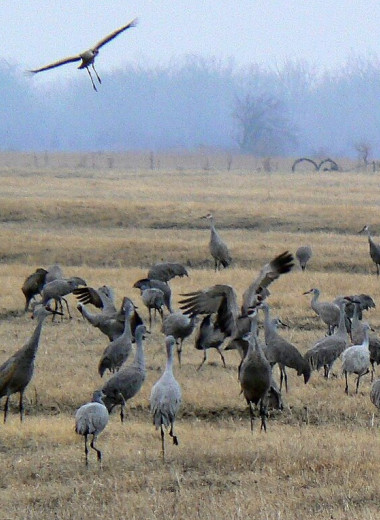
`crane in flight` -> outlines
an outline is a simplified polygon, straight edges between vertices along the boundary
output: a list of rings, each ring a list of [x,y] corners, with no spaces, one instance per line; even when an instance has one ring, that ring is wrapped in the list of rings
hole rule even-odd
[[[137,19],[134,20],[114,31],[102,39],[89,49],[75,56],[67,57],[37,69],[30,70],[28,72],[33,74],[52,69],[71,62],[82,61],[77,69],[86,69],[90,77],[94,90],[97,91],[97,89],[89,67],[91,66],[100,85],[101,80],[94,66],[95,57],[99,54],[99,49],[110,41],[117,37],[121,33],[126,30],[137,25]]]

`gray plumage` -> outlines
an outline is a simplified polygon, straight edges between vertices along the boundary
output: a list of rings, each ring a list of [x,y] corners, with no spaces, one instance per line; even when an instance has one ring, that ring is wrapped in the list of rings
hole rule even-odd
[[[152,311],[157,311],[160,315],[162,321],[163,319],[164,293],[160,289],[154,288],[147,288],[145,289],[141,289],[141,297],[144,304],[147,308],[149,313],[149,327],[151,330],[152,324]]]
[[[328,327],[328,334],[332,334],[335,328],[338,326],[340,314],[339,307],[336,303],[328,302],[320,302],[319,299],[320,294],[320,290],[316,288],[313,288],[303,293],[304,295],[312,293],[311,307],[314,311]]]
[[[94,60],[99,53],[99,49],[107,43],[112,40],[122,32],[132,27],[136,27],[137,21],[136,19],[121,27],[105,37],[89,49],[77,55],[68,57],[39,68],[27,71],[31,73],[37,73],[61,66],[65,64],[74,62],[81,61],[78,69],[86,69],[92,82],[93,89],[97,91],[96,87],[89,68],[91,66],[96,76],[99,83],[101,83],[101,80],[94,66]]]
[[[25,297],[25,307],[24,309],[26,313],[29,309],[29,305],[32,299],[34,299],[36,295],[40,295],[44,285],[45,285],[46,276],[48,272],[45,268],[37,268],[36,271],[27,277],[24,282],[21,289]]]
[[[161,431],[162,451],[163,458],[165,461],[165,429],[170,427],[169,434],[173,440],[173,444],[178,445],[178,439],[174,432],[174,426],[176,415],[181,404],[182,399],[180,386],[173,375],[173,350],[175,342],[175,338],[170,335],[166,337],[166,346],[167,360],[165,370],[159,380],[152,387],[150,398],[150,408],[153,418],[153,423],[157,430],[159,427]]]
[[[333,300],[333,304],[334,303],[338,305],[341,300],[345,298],[349,300],[346,305],[346,310],[345,310],[347,318],[352,319],[354,314],[355,307],[357,307],[358,317],[360,321],[363,316],[363,311],[368,310],[372,308],[376,308],[376,305],[374,301],[371,296],[361,293],[363,294],[358,294],[346,296],[339,296]]]
[[[372,260],[375,264],[376,268],[377,276],[379,276],[380,254],[380,244],[376,243],[373,239],[370,233],[369,226],[365,225],[361,231],[358,232],[361,233],[366,233],[368,238],[369,248],[369,253]]]
[[[332,366],[342,353],[350,344],[350,339],[346,329],[345,318],[345,312],[346,300],[340,301],[340,317],[338,327],[334,334],[323,338],[317,342],[306,352],[304,357],[309,363],[312,370],[318,370],[323,367],[324,369],[324,377],[328,379]]]
[[[45,283],[50,283],[51,281],[64,278],[63,271],[60,265],[59,264],[55,264],[48,266],[47,270],[47,272]]]
[[[128,358],[132,350],[132,334],[130,320],[134,312],[134,306],[131,300],[124,298],[123,303],[125,319],[124,322],[124,329],[123,333],[111,342],[104,351],[99,362],[98,371],[101,377],[102,377],[106,369],[113,373],[118,370],[119,370],[122,365]]]
[[[303,375],[305,384],[310,380],[311,370],[309,362],[304,358],[297,348],[280,335],[277,331],[276,325],[274,321],[270,319],[270,313],[268,304],[264,302],[257,307],[262,309],[265,317],[264,319],[265,341],[266,345],[265,354],[269,362],[272,366],[278,363],[280,370],[280,391],[282,388],[283,378],[285,381],[285,388],[287,392],[288,390],[286,367],[291,368],[296,370],[298,376]]]
[[[379,410],[380,408],[380,378],[376,380],[375,380],[372,385],[371,387],[370,396],[371,401],[375,407],[376,406]]]
[[[213,215],[209,213],[202,217],[208,220],[210,224],[210,232],[211,232],[209,244],[209,249],[212,256],[214,260],[214,264],[215,272],[223,266],[225,268],[231,264],[232,260],[229,250],[227,246],[216,229],[214,223]]]
[[[160,280],[164,282],[168,282],[173,278],[177,276],[179,277],[188,276],[188,273],[186,269],[182,264],[170,262],[164,262],[162,263],[158,263],[151,267],[148,272],[147,278],[156,280]]]
[[[177,347],[177,353],[179,365],[181,366],[181,358],[183,342],[185,339],[191,335],[196,325],[197,319],[197,315],[192,315],[188,316],[180,312],[175,312],[165,317],[163,321],[161,331],[167,336],[173,336],[175,339]]]
[[[61,313],[63,313],[63,309],[62,300],[65,302],[68,314],[70,319],[72,317],[70,312],[68,303],[65,296],[73,292],[78,286],[82,285],[86,285],[86,281],[79,277],[73,277],[65,279],[56,279],[50,282],[45,284],[41,292],[42,300],[41,304],[46,305],[52,300],[56,301],[55,302],[56,308],[60,308]]]
[[[162,291],[164,296],[164,303],[170,313],[174,312],[173,311],[171,303],[171,298],[172,294],[171,289],[167,282],[156,279],[145,278],[139,280],[134,283],[133,288],[139,288],[141,291],[148,288],[154,288],[158,289]]]
[[[358,301],[355,305],[355,309],[353,314],[351,328],[351,336],[353,344],[361,344],[365,337],[364,323],[359,319],[360,307],[360,302]],[[380,365],[380,340],[376,335],[369,333],[369,348],[371,368],[371,381],[373,381],[375,370],[375,363]]]
[[[308,263],[312,256],[312,250],[310,246],[306,245],[307,246],[300,246],[296,251],[295,255],[299,263],[301,269],[302,269],[303,272],[306,268],[307,263]]]
[[[25,390],[32,378],[34,371],[34,361],[38,348],[43,322],[45,318],[55,312],[48,307],[37,305],[34,310],[33,317],[37,319],[37,324],[32,335],[25,345],[0,366],[0,398],[6,396],[4,411],[4,422],[6,421],[10,396],[15,393],[19,393],[19,406],[20,420],[23,420],[23,397]]]
[[[119,371],[114,374],[105,384],[102,389],[105,396],[102,400],[110,413],[117,404],[121,406],[120,416],[123,423],[124,419],[124,408],[127,401],[135,396],[140,390],[145,380],[146,374],[145,362],[143,344],[143,340],[146,329],[144,325],[139,325],[136,329],[135,333],[136,349],[134,360],[131,364],[122,366]]]
[[[349,391],[348,386],[348,374],[353,373],[357,375],[356,392],[357,394],[361,377],[369,372],[370,363],[369,344],[369,330],[370,328],[368,324],[364,324],[363,328],[365,336],[363,341],[361,344],[348,347],[341,355],[342,361],[342,372],[344,373],[346,382],[345,391],[347,395]]]
[[[222,351],[222,347],[225,337],[225,336],[219,328],[213,324],[211,315],[206,315],[203,319],[199,327],[195,340],[195,348],[198,350],[203,350],[203,358],[201,363],[198,368],[198,371],[203,365],[207,359],[207,350],[211,348],[215,348],[218,352],[221,358],[224,368],[226,368],[226,364],[224,356]]]
[[[87,442],[88,435],[92,435],[91,448],[97,452],[97,459],[100,463],[102,459],[102,452],[95,446],[95,442],[100,433],[104,430],[108,423],[109,417],[108,411],[102,400],[103,395],[101,391],[98,390],[94,392],[92,400],[90,403],[85,404],[78,409],[75,416],[75,430],[77,434],[84,436],[85,446],[85,461],[88,466],[88,451],[89,453]]]
[[[261,429],[266,430],[267,403],[269,390],[271,385],[272,371],[270,364],[265,356],[257,339],[257,309],[247,311],[251,321],[251,331],[248,340],[248,349],[246,355],[241,364],[239,374],[239,379],[241,386],[242,392],[249,406],[251,422],[251,431],[253,431],[254,411],[253,405],[259,406],[259,411],[261,419]]]
[[[91,287],[83,287],[75,289],[73,293],[79,301],[77,308],[85,319],[93,326],[97,328],[103,333],[112,341],[121,335],[124,330],[124,301],[134,302],[128,298],[123,300],[122,304],[119,310],[116,309],[113,290],[108,286],[102,286],[97,290]],[[138,325],[143,323],[141,318],[137,312],[134,305],[135,309],[130,319],[131,323],[132,336],[134,336],[135,329]],[[91,313],[84,305],[93,304],[96,308],[101,309],[101,313]]]

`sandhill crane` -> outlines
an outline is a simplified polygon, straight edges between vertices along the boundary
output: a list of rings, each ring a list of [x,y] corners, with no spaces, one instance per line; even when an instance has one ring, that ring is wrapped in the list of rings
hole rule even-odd
[[[78,298],[79,302],[77,308],[81,313],[84,318],[106,335],[112,341],[121,335],[124,330],[124,304],[126,300],[124,298],[120,309],[116,310],[113,290],[108,286],[102,286],[97,290],[91,287],[86,286],[74,290],[73,294]],[[135,310],[130,319],[131,323],[132,337],[137,326],[143,323],[142,319],[137,312],[134,305]],[[91,304],[102,311],[96,314],[92,313],[83,305]],[[131,301],[128,297],[127,301]]]
[[[172,294],[171,289],[167,282],[156,279],[144,278],[139,280],[134,283],[133,288],[138,288],[141,292],[145,289],[152,288],[158,289],[162,291],[164,296],[164,303],[170,313],[174,312],[173,311],[171,303],[171,296]]]
[[[239,376],[242,392],[249,406],[251,423],[251,431],[253,431],[254,411],[253,405],[259,406],[259,411],[261,419],[261,429],[266,430],[267,402],[269,389],[270,389],[272,377],[272,371],[271,366],[264,354],[260,345],[257,339],[257,308],[248,310],[248,315],[251,321],[251,330],[248,338],[248,350],[240,366]]]
[[[360,303],[359,301],[355,304],[355,308],[352,320],[351,329],[351,337],[354,344],[361,344],[365,338],[364,323],[359,319]],[[375,335],[369,333],[369,346],[371,369],[371,381],[373,381],[375,370],[375,363],[378,364],[380,363],[380,339]]]
[[[88,451],[89,453],[87,442],[88,435],[92,435],[91,448],[97,452],[97,459],[101,464],[102,456],[101,451],[95,447],[95,442],[99,434],[104,430],[108,423],[109,417],[108,411],[102,400],[103,394],[101,391],[97,390],[93,394],[92,401],[81,406],[77,411],[75,417],[75,430],[77,434],[84,436],[85,446],[85,457],[86,467],[88,464]]]
[[[367,323],[363,325],[364,335],[364,339],[361,344],[348,347],[341,355],[342,361],[342,372],[344,373],[346,382],[345,393],[348,394],[348,374],[351,373],[357,374],[356,394],[358,390],[361,377],[369,372],[370,361],[369,346],[369,331],[370,327]]]
[[[136,350],[134,360],[130,365],[123,365],[120,370],[113,375],[105,384],[102,389],[105,396],[102,400],[110,413],[117,404],[121,406],[120,416],[122,423],[124,420],[124,409],[126,402],[137,394],[140,390],[145,380],[146,374],[145,362],[143,344],[143,340],[146,329],[144,325],[138,325],[135,332]]]
[[[177,346],[177,354],[178,358],[179,366],[181,366],[181,357],[183,341],[191,335],[196,325],[197,319],[198,319],[196,315],[186,315],[181,312],[175,312],[165,317],[163,321],[161,331],[167,336],[171,335],[175,338]]]
[[[310,246],[306,245],[307,246],[300,246],[296,251],[295,255],[299,263],[301,269],[302,269],[303,272],[306,268],[307,263],[308,263],[312,256],[312,250]]]
[[[379,276],[380,254],[380,244],[377,244],[373,239],[370,233],[369,227],[370,226],[366,225],[359,232],[359,234],[364,233],[366,233],[368,238],[369,248],[369,253],[372,260],[375,263],[376,267],[377,276]]]
[[[380,378],[376,380],[372,384],[371,388],[370,395],[371,402],[380,410]]]
[[[99,41],[91,48],[77,55],[68,57],[37,69],[30,70],[29,72],[34,74],[54,68],[58,67],[65,64],[73,62],[82,61],[77,69],[86,69],[92,82],[93,89],[97,91],[91,72],[89,68],[91,66],[100,85],[101,80],[94,66],[94,60],[99,53],[99,49],[107,43],[112,40],[121,33],[126,30],[137,25],[137,19],[134,20],[114,31]]]
[[[324,367],[324,377],[328,378],[333,364],[339,357],[344,350],[350,345],[350,338],[347,332],[345,320],[345,312],[346,300],[344,299],[339,303],[340,317],[338,327],[334,334],[323,338],[315,343],[305,354],[305,358],[310,364],[312,370],[318,370],[322,367]]]
[[[264,299],[269,293],[268,286],[282,274],[289,272],[293,266],[293,255],[287,251],[272,259],[271,261],[264,265],[259,274],[243,294],[241,311],[239,312],[235,290],[230,285],[218,284],[206,289],[186,294],[181,295],[186,297],[179,302],[185,314],[215,314],[214,327],[220,330],[224,335],[224,337],[233,336],[236,334],[243,334],[249,330],[250,325],[244,330],[241,324],[247,324],[247,320],[241,318],[247,315],[248,308],[255,305]]]
[[[328,327],[328,334],[331,335],[338,324],[340,315],[339,307],[336,303],[326,302],[320,302],[319,299],[320,294],[320,290],[316,288],[313,288],[303,293],[304,295],[312,293],[313,294],[311,302],[311,306],[314,311],[324,322]]]
[[[60,279],[64,279],[63,271],[60,265],[58,264],[54,264],[49,266],[48,265],[47,272],[45,283],[48,283],[54,280]]]
[[[210,253],[214,260],[214,266],[216,271],[221,268],[221,264],[225,268],[229,266],[232,260],[227,246],[220,236],[215,227],[214,222],[213,215],[209,212],[206,216],[200,217],[208,220],[210,224],[210,230],[211,232],[209,244]]]
[[[147,278],[156,280],[160,280],[166,282],[177,276],[181,277],[189,275],[186,269],[182,264],[171,262],[163,262],[161,263],[157,263],[150,268],[148,272]]]
[[[149,327],[151,331],[152,325],[152,310],[157,311],[160,315],[162,321],[163,319],[164,293],[160,289],[154,288],[147,288],[145,289],[141,289],[141,297],[144,304],[147,308],[149,313]]]
[[[203,357],[202,361],[197,370],[199,370],[207,360],[207,350],[211,348],[215,348],[219,353],[221,357],[224,368],[226,368],[226,364],[224,356],[222,350],[222,345],[224,341],[225,337],[224,333],[216,326],[213,324],[212,320],[211,315],[207,314],[203,319],[200,325],[195,341],[195,348],[199,350],[203,350]]]
[[[56,308],[60,308],[61,313],[63,316],[63,311],[62,300],[65,302],[69,318],[72,318],[66,298],[63,297],[73,292],[80,285],[86,285],[86,281],[79,277],[72,277],[65,279],[56,279],[44,285],[41,293],[42,299],[42,304],[45,305],[49,303],[52,298],[55,302]]]
[[[153,416],[153,423],[157,430],[159,427],[161,431],[162,453],[163,460],[165,460],[165,428],[170,427],[169,435],[172,437],[174,445],[178,445],[178,439],[174,432],[174,424],[177,412],[181,404],[181,389],[173,374],[173,350],[175,342],[175,338],[170,335],[166,337],[166,348],[167,360],[165,370],[160,378],[152,388],[150,396],[150,409]]]
[[[4,422],[6,422],[9,400],[10,396],[15,393],[20,393],[19,406],[20,419],[22,422],[23,416],[23,396],[26,388],[32,378],[34,370],[34,362],[37,351],[38,350],[43,321],[48,315],[61,313],[52,310],[49,306],[37,305],[34,309],[33,317],[37,319],[37,324],[32,335],[25,345],[0,366],[0,398],[6,396],[4,411]]]
[[[353,318],[355,307],[358,314],[358,319],[361,320],[362,318],[362,313],[364,310],[368,310],[372,308],[376,308],[376,305],[372,297],[366,294],[361,293],[361,294],[350,295],[345,297],[340,295],[331,302],[338,305],[341,300],[345,298],[349,300],[346,303],[346,310],[345,310],[347,318],[351,319]]]
[[[104,351],[99,362],[98,371],[101,377],[102,377],[106,369],[113,373],[119,369],[128,358],[132,350],[132,336],[130,320],[135,310],[132,301],[128,298],[124,298],[123,303],[125,317],[124,324],[124,329],[123,333],[111,342]]]
[[[311,370],[309,362],[303,357],[296,347],[278,334],[275,323],[270,318],[269,306],[265,301],[258,306],[258,308],[263,310],[264,316],[265,343],[266,343],[265,355],[272,366],[277,363],[280,369],[280,391],[282,388],[283,379],[285,379],[285,388],[287,392],[288,390],[286,367],[292,368],[296,370],[298,376],[303,375],[305,384],[310,380]]]
[[[24,310],[27,312],[31,301],[36,295],[41,294],[42,289],[45,284],[46,276],[48,272],[45,268],[37,268],[35,272],[28,276],[25,280],[22,286],[22,291],[25,297],[25,306]]]

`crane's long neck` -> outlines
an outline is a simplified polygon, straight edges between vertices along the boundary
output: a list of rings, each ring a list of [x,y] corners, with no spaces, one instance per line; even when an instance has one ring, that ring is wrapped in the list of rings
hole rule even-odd
[[[131,319],[130,311],[129,311],[125,313],[125,318],[124,329],[122,335],[121,334],[122,340],[128,340],[132,341],[132,335],[130,319]]]
[[[358,303],[354,303],[354,310],[352,320],[352,328],[354,328],[358,327],[359,323],[359,305]]]
[[[136,351],[134,360],[134,364],[138,366],[143,370],[145,369],[145,360],[143,346],[143,342],[142,338],[136,338]]]
[[[41,333],[43,321],[46,316],[42,316],[38,318],[38,321],[34,331],[32,335],[27,343],[25,348],[25,352],[28,352],[30,356],[34,358],[36,354],[39,345],[39,341]]]
[[[272,333],[276,331],[274,329],[270,319],[270,313],[268,305],[264,305],[263,304],[262,309],[264,313],[264,330],[266,341]]]
[[[165,373],[172,373],[173,371],[173,343],[167,343],[166,350],[167,348],[167,360],[166,364]]]
[[[347,332],[345,320],[345,312],[346,304],[343,302],[340,306],[340,312],[338,328],[338,332],[342,334],[348,333]]]

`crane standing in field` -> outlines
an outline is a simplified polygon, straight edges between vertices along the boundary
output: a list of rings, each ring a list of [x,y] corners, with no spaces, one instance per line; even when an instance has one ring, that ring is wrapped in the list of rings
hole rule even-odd
[[[100,85],[101,80],[94,66],[95,57],[99,54],[99,49],[107,43],[115,38],[124,31],[132,27],[135,27],[137,23],[137,18],[125,25],[121,27],[97,42],[94,46],[80,54],[62,59],[40,68],[27,71],[33,74],[55,68],[68,63],[82,61],[78,68],[79,69],[86,69],[90,77],[94,91],[98,91],[96,87],[89,68],[91,65]]]
[[[210,253],[214,259],[214,263],[215,271],[220,270],[221,265],[225,268],[229,266],[232,260],[227,246],[220,236],[215,227],[214,222],[213,216],[210,212],[208,214],[200,218],[203,218],[209,220],[211,234],[209,244]]]
[[[369,253],[372,260],[375,263],[376,267],[377,276],[379,276],[380,254],[380,244],[377,244],[373,239],[370,233],[369,226],[365,225],[359,233],[359,234],[364,233],[366,233],[368,237],[369,249]]]
[[[43,321],[48,315],[61,314],[47,306],[39,305],[35,307],[33,317],[37,319],[37,324],[32,335],[25,345],[0,366],[0,398],[6,396],[4,411],[4,422],[6,422],[9,400],[10,396],[15,393],[20,393],[19,404],[20,421],[23,421],[23,397],[25,390],[32,378],[34,371],[34,362],[37,351],[38,350]]]
[[[104,430],[108,423],[109,417],[108,411],[102,400],[104,394],[98,390],[93,393],[93,397],[91,402],[83,405],[77,410],[75,417],[75,431],[80,435],[84,436],[85,446],[85,457],[86,467],[88,464],[88,451],[89,453],[87,442],[88,435],[92,435],[91,448],[97,452],[97,459],[101,464],[102,456],[101,451],[95,447],[95,442],[99,434]]]
[[[175,338],[170,335],[166,337],[166,349],[167,357],[166,368],[162,375],[152,388],[150,398],[150,409],[153,416],[153,423],[157,429],[160,428],[161,432],[162,452],[163,460],[165,460],[165,428],[170,427],[169,435],[172,437],[174,445],[178,445],[178,439],[174,432],[174,422],[182,399],[180,386],[173,374],[173,351],[175,343]]]
[[[310,246],[306,245],[307,246],[300,246],[296,251],[295,255],[299,263],[300,267],[302,271],[305,271],[307,263],[308,263],[312,256],[312,250]]]

